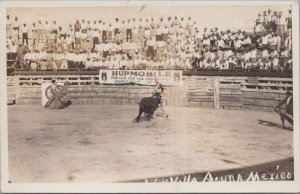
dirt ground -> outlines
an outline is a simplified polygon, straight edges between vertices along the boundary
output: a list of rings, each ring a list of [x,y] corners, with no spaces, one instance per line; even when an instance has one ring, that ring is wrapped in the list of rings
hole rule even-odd
[[[18,105],[8,106],[9,162],[9,180],[15,182],[113,182],[137,180],[152,177],[173,176],[171,175],[242,168],[264,163],[277,161],[293,157],[293,131],[280,128],[280,117],[274,113],[250,111],[226,110],[177,107],[165,107],[169,114],[169,118],[157,117],[150,121],[133,122],[138,112],[138,106],[80,105],[74,105],[62,110],[49,110],[40,106]]]

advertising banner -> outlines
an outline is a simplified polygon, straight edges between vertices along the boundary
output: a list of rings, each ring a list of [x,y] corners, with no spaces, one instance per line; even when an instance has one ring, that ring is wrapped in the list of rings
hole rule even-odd
[[[154,85],[156,84],[156,80],[163,85],[170,85],[168,86],[177,85],[182,85],[182,71],[176,70],[100,70],[99,75],[99,82],[103,84],[119,84],[134,83],[144,85]]]

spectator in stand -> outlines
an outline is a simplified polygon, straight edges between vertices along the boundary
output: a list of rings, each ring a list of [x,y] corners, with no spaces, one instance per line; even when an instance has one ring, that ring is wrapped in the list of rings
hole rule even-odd
[[[257,35],[261,35],[265,30],[262,24],[258,21],[256,21],[256,25],[254,27],[254,33],[259,34]]]
[[[24,23],[22,29],[21,28],[22,36],[22,44],[23,46],[25,41],[27,48],[28,46],[28,34],[29,30],[26,24],[27,23]]]
[[[49,39],[48,41],[50,34],[50,29],[51,27],[49,23],[47,22],[49,21],[45,21],[44,30],[45,38],[45,42],[48,43]]]
[[[53,51],[52,50],[48,50],[47,53],[46,60],[47,58],[46,69],[47,70],[53,70],[54,68],[54,62]]]
[[[13,23],[13,34],[12,32],[13,40],[17,43],[19,43],[19,37],[20,25],[18,19],[18,17],[15,17],[15,19]]]
[[[276,31],[282,40],[284,38],[285,28],[285,22],[282,16],[282,12],[280,11],[278,14],[276,22]]]
[[[42,43],[44,40],[44,26],[41,21],[42,20],[39,20],[37,26],[37,41],[38,43]]]
[[[56,48],[55,39],[56,41],[56,36],[54,32],[50,32],[48,36],[48,50],[54,52],[54,51]]]
[[[11,19],[9,14],[7,14],[6,19],[6,31],[7,35],[11,36],[12,34],[12,30],[13,32],[12,26]]]
[[[35,23],[33,23],[32,26],[31,30],[32,34],[31,32],[31,38],[33,42],[32,41],[32,46],[35,46],[37,41],[37,36],[38,38],[37,33],[38,35],[37,31],[37,27]]]
[[[55,20],[54,19],[52,26],[50,26],[50,32],[52,32],[56,35],[58,35],[58,26]]]
[[[272,12],[269,8],[268,11],[266,18],[267,22],[267,32],[269,33],[273,31],[272,16]]]
[[[292,10],[288,10],[288,12],[289,12],[287,17],[286,18],[286,23],[287,29],[291,28],[292,26]]]
[[[286,33],[285,45],[290,52],[292,49],[292,27],[288,27],[287,31],[286,32]]]
[[[272,32],[276,32],[277,27],[276,23],[277,25],[277,20],[278,16],[277,15],[277,11],[274,11],[272,16],[272,20],[271,24],[272,28]]]
[[[19,44],[17,48],[16,54],[17,52],[17,57],[15,61],[14,65],[16,68],[21,67],[22,70],[25,66],[25,62],[24,57],[26,53],[26,49],[25,46],[24,46],[21,44]]]

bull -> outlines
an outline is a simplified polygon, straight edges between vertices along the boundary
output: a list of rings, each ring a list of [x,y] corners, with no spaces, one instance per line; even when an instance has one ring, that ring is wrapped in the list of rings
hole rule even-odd
[[[136,119],[136,122],[139,122],[140,120],[140,118],[143,112],[146,114],[147,114],[147,118],[150,119],[153,117],[154,113],[157,109],[158,108],[160,103],[161,103],[162,96],[158,92],[153,95],[154,96],[142,98],[139,104],[139,113]]]

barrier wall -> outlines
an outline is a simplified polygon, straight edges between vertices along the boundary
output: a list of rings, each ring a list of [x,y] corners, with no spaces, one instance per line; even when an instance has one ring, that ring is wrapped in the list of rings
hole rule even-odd
[[[126,86],[123,87],[119,86],[109,86],[97,85],[91,86],[70,86],[68,90],[68,94],[64,98],[71,100],[73,104],[92,104],[115,105],[138,104],[142,97],[147,97],[151,96],[153,91],[153,87]],[[42,90],[41,86],[19,86],[19,92],[18,96],[20,97],[16,100],[16,104],[42,104]],[[166,103],[166,98],[163,102]]]
[[[292,78],[231,77],[211,76],[183,76],[183,86],[178,86],[166,87],[164,103],[170,106],[183,106],[205,108],[232,109],[242,109],[266,111],[273,111],[273,107],[284,98],[286,90],[292,90]],[[141,98],[151,96],[154,89],[153,86],[123,85],[99,85],[97,75],[67,75],[45,76],[39,75],[37,76],[18,76],[8,77],[8,100],[17,104],[41,104],[41,98],[42,94],[41,87],[41,83],[49,83],[51,79],[55,79],[59,82],[69,81],[71,84],[69,88],[69,92],[66,98],[72,100],[72,104],[115,104],[113,105],[137,104]]]

